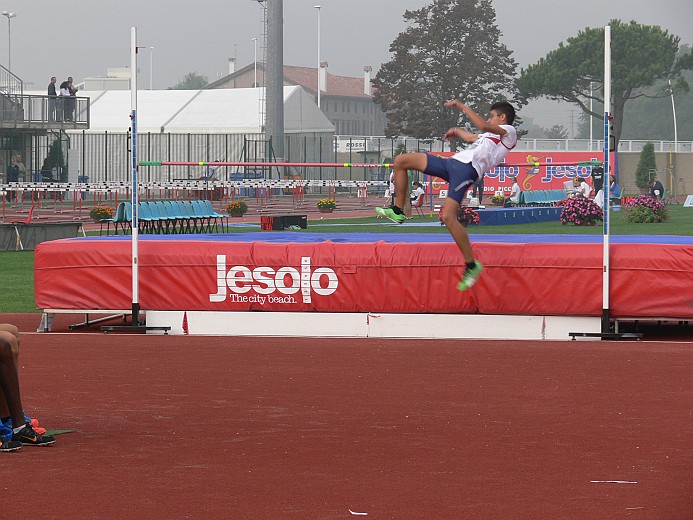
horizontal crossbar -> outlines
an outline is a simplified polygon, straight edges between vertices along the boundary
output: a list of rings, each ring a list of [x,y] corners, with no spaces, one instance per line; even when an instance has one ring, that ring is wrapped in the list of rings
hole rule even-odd
[[[311,163],[307,162],[303,163],[297,162],[228,162],[224,161],[206,162],[180,161],[178,162],[170,161],[140,161],[139,166],[216,166],[253,167],[310,167],[347,168],[353,167],[364,168],[390,168],[394,167],[394,163]],[[581,161],[577,162],[532,162],[512,164],[501,164],[500,167],[529,167],[552,166],[597,166],[603,163],[599,161]]]

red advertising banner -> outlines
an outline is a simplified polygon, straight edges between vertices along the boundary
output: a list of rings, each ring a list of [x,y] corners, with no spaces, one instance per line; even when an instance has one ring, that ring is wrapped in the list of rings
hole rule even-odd
[[[500,165],[486,174],[484,180],[484,193],[490,196],[499,191],[510,193],[513,180],[516,176],[522,191],[557,189],[563,189],[565,181],[571,181],[577,177],[588,179],[591,173],[592,166],[579,165],[580,162],[595,161],[603,161],[603,152],[578,152],[558,151],[535,154],[523,152],[509,152],[504,162],[509,166]],[[447,190],[447,183],[433,178],[431,182],[432,194],[437,195],[442,190]],[[565,166],[561,165],[557,166],[548,165],[535,167],[532,163],[573,163],[575,165]],[[442,156],[452,156],[452,152],[435,154]]]

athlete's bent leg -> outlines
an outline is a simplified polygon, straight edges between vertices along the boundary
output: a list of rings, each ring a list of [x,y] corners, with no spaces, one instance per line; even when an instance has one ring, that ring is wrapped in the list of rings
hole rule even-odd
[[[425,172],[428,162],[428,156],[424,153],[410,153],[408,154],[400,154],[395,158],[393,170],[394,170],[395,198],[395,205],[401,209],[403,209],[406,201],[409,196],[409,187],[407,170],[415,170],[421,172]]]

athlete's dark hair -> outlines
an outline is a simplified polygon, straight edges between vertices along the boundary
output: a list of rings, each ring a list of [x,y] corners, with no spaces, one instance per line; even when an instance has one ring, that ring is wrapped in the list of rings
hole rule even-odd
[[[507,123],[511,125],[513,124],[515,117],[515,110],[513,106],[509,102],[505,101],[501,101],[493,104],[490,108],[490,110],[494,110],[501,114],[505,114]]]

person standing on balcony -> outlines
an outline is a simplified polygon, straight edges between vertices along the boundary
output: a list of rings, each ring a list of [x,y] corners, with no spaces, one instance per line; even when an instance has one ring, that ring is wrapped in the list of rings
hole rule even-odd
[[[69,76],[66,81],[62,82],[60,86],[60,95],[63,99],[64,107],[64,120],[73,122],[75,106],[75,96],[77,92],[77,88],[73,86],[73,78]]]
[[[57,96],[56,85],[57,78],[52,76],[47,90],[48,100],[48,121],[56,121],[56,100]]]

